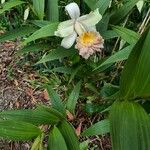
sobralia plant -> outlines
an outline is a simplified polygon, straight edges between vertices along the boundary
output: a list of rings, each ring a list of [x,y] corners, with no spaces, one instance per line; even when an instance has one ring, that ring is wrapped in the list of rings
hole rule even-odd
[[[135,6],[139,9],[139,0],[125,1],[120,2],[107,0],[87,0],[81,1],[77,0],[69,4],[65,1],[65,9],[68,15],[65,15],[64,7],[62,6],[61,1],[56,1],[48,0],[44,1],[36,0],[25,2],[17,0],[15,4],[10,1],[3,3],[3,7],[0,13],[3,13],[7,10],[20,4],[26,5],[24,19],[24,23],[21,28],[6,32],[4,35],[0,36],[0,42],[7,40],[12,40],[18,37],[23,37],[22,47],[24,48],[17,53],[21,54],[25,54],[29,52],[41,53],[42,55],[37,61],[36,65],[51,63],[56,60],[58,64],[50,65],[55,67],[45,69],[64,74],[64,76],[69,74],[69,78],[67,86],[77,80],[82,80],[83,89],[87,88],[94,92],[94,99],[98,99],[101,95],[111,101],[108,108],[104,110],[109,112],[110,117],[95,124],[88,129],[82,132],[82,136],[100,135],[110,133],[112,141],[112,148],[115,150],[148,150],[150,146],[149,143],[149,117],[145,110],[141,107],[140,103],[142,103],[149,99],[149,52],[149,46],[150,34],[149,27],[145,32],[145,29],[149,22],[149,10],[147,13],[138,33],[124,27],[130,18]],[[36,139],[31,149],[42,149],[42,143],[45,133],[43,125],[50,125],[49,132],[48,149],[60,149],[60,145],[65,149],[72,150],[70,149],[80,150],[78,139],[71,124],[66,120],[66,110],[74,114],[77,101],[79,97],[81,82],[78,83],[72,91],[67,102],[63,103],[59,96],[53,91],[51,87],[46,87],[51,99],[52,107],[43,106],[39,106],[34,110],[25,110],[7,111],[1,112],[0,136],[6,138],[14,140],[23,140]],[[122,70],[119,86],[110,86],[106,83],[100,92],[98,89],[101,85],[100,82],[113,82],[113,76],[108,77],[113,69],[114,63],[128,59],[122,71],[123,65],[117,70],[119,75]],[[112,55],[106,59],[103,55],[107,46]],[[82,89],[82,98],[87,98]],[[95,113],[97,108],[92,105],[93,110]],[[112,50],[111,42],[115,45]],[[146,1],[145,6],[150,5]],[[61,144],[58,146],[58,140]],[[114,82],[118,85],[118,81]],[[116,3],[118,4],[116,9]],[[109,75],[107,72],[109,69]],[[121,68],[120,72],[118,70]]]
[[[140,106],[139,101],[148,99],[150,91],[149,86],[149,53],[149,49],[150,29],[148,28],[146,32],[142,36],[134,47],[128,59],[122,74],[120,82],[120,89],[115,101],[110,110],[110,117],[106,120],[101,121],[97,123],[82,133],[83,136],[89,136],[93,135],[109,133],[110,132],[112,140],[112,145],[114,150],[130,150],[135,149],[144,150],[148,150],[150,146],[149,140],[150,134],[150,120],[149,116],[144,109]],[[59,141],[64,149],[69,149],[80,150],[79,146],[78,139],[72,126],[66,119],[66,109],[73,113],[75,109],[74,100],[78,99],[81,82],[79,82],[76,86],[72,92],[68,101],[65,106],[59,96],[54,92],[50,86],[46,85],[49,95],[51,99],[52,107],[43,106],[39,106],[34,110],[19,110],[5,111],[0,113],[0,119],[1,117],[0,126],[0,136],[8,139],[17,140],[28,140],[36,138],[32,148],[41,149],[42,147],[42,141],[44,137],[44,129],[38,125],[43,125],[47,124],[51,126],[49,130],[50,134],[49,135],[48,149],[60,149]]]

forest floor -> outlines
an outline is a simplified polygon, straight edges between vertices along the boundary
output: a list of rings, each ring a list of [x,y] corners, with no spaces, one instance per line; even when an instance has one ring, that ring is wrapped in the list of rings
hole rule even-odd
[[[44,90],[39,89],[32,86],[29,81],[35,80],[38,75],[37,75],[35,71],[31,69],[31,67],[27,64],[20,67],[21,66],[16,64],[18,59],[15,54],[18,50],[17,45],[18,47],[18,42],[12,42],[8,41],[0,44],[0,111],[15,109],[22,109],[35,108],[37,103],[40,103],[49,104],[49,101],[48,96],[46,91]],[[14,142],[6,140],[0,140],[0,150],[29,150],[32,143],[28,142]],[[96,137],[94,140],[92,137],[92,145],[100,145],[95,148],[90,148],[90,150],[111,150],[110,140],[108,136],[104,137]],[[83,126],[85,126],[89,123],[87,120]],[[19,61],[21,61],[22,57],[19,57]],[[86,119],[90,121],[90,118]],[[81,118],[85,116],[80,116]],[[78,114],[80,114],[79,111]]]
[[[10,42],[1,43],[0,46],[0,111],[6,110],[17,109],[21,109],[34,108],[36,104],[37,103],[41,101],[42,103],[46,103],[48,101],[45,95],[45,91],[36,90],[28,83],[28,79],[32,80],[33,77],[34,79],[35,73],[34,71],[33,73],[31,69],[29,74],[26,67],[24,68],[18,67],[16,64],[15,52],[17,51],[17,47],[18,43],[16,42],[12,42],[8,41]],[[6,141],[4,140],[0,140],[0,150],[29,150],[30,148],[30,144],[25,142],[25,143]]]

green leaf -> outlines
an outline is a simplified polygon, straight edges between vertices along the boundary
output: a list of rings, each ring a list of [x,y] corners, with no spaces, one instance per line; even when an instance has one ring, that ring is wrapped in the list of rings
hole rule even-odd
[[[44,14],[45,0],[32,0],[33,2],[33,8],[36,15],[37,15],[40,20],[43,20]]]
[[[59,21],[59,11],[58,4],[58,0],[53,1],[55,0],[47,0],[47,19],[50,21]]]
[[[74,69],[73,68],[65,67],[58,67],[51,70],[52,71],[65,74],[71,74],[72,73]]]
[[[72,81],[80,70],[83,68],[83,65],[80,65],[78,66],[72,71],[69,81],[70,84]]]
[[[49,54],[44,57],[38,62],[37,63],[37,64],[44,63],[46,62],[55,60],[60,59],[67,57],[72,56],[78,53],[77,52],[75,49],[67,49],[60,47],[56,49],[51,51]]]
[[[120,84],[120,94],[121,98],[126,99],[132,99],[141,97],[145,97],[145,98],[150,96],[150,64],[150,52],[149,54],[150,48],[150,41],[149,43],[150,37],[150,28],[148,28],[148,29],[140,39],[135,46],[132,51],[126,64],[124,69],[122,73]]]
[[[94,9],[99,8],[99,11],[102,16],[108,7],[110,3],[110,0],[84,0],[87,5],[88,5],[91,10],[96,10]]]
[[[24,3],[25,3],[25,2],[18,0],[10,0],[10,1],[3,3],[1,7],[2,7],[0,10],[0,15],[6,11],[7,11],[14,7],[18,5],[20,5]]]
[[[22,49],[19,51],[18,50],[18,54],[24,54],[30,52],[36,52],[46,50],[50,48],[50,45],[46,43],[40,44],[42,43],[39,44],[38,42],[37,44],[33,44],[28,46],[26,46]]]
[[[85,130],[82,134],[83,136],[87,136],[102,135],[110,132],[110,124],[109,120],[105,119],[107,120],[103,120],[96,123],[89,128]]]
[[[97,70],[102,67],[106,65],[112,64],[116,62],[121,61],[128,59],[129,56],[132,50],[133,46],[134,45],[129,45],[131,46],[128,46],[117,52],[111,56],[102,63],[96,68],[93,70]]]
[[[84,111],[90,115],[95,114],[93,113],[98,113],[102,112],[108,108],[108,104],[102,104],[104,105],[100,104],[88,103],[86,103],[84,107]]]
[[[22,27],[18,29],[14,29],[5,33],[4,34],[0,36],[0,42],[3,42],[7,40],[13,40],[19,37],[22,37],[30,34],[36,31],[37,29],[37,28],[30,26],[26,26]]]
[[[110,122],[111,134],[113,150],[148,150],[150,146],[150,141],[149,143],[150,135],[150,121],[149,117],[142,107],[138,104],[133,102],[125,101],[119,102],[119,101],[114,103],[111,109],[110,116]]]
[[[109,23],[110,17],[111,15],[108,13],[106,13],[102,18],[98,24],[96,25],[97,29],[97,32],[98,30],[101,34],[101,35],[107,31]],[[103,36],[103,38],[104,38],[104,37]]]
[[[34,141],[32,145],[31,150],[43,150],[43,145],[42,141],[43,143],[44,134],[42,134],[38,136]]]
[[[54,126],[52,130],[50,131],[48,143],[48,150],[58,150],[62,149],[63,150],[67,150],[67,147],[64,139],[61,133],[58,128]]]
[[[81,85],[81,81],[79,81],[72,91],[68,99],[66,106],[67,106],[67,110],[68,110],[72,113],[74,114],[75,113],[75,109],[78,98],[79,100],[79,96]]]
[[[103,15],[108,7],[109,7],[110,1],[111,0],[107,0],[103,1],[105,0],[100,0],[95,4],[98,6],[100,14]]]
[[[57,124],[60,120],[56,115],[47,111],[43,109],[42,110],[38,108],[34,110],[12,110],[4,111],[0,113],[0,118],[1,118],[9,120],[21,121],[31,123],[36,125],[49,124],[53,124],[51,125]]]
[[[30,22],[35,25],[39,27],[43,27],[50,24],[52,22],[45,20],[31,20]]]
[[[100,95],[102,98],[103,99],[108,99],[119,91],[119,86],[114,85],[109,83],[104,83],[104,85],[101,90]]]
[[[65,121],[64,121],[58,125],[58,128],[61,133],[63,136],[67,145],[68,149],[69,150],[79,150],[80,149],[78,139],[74,129],[71,124]]]
[[[59,118],[61,121],[66,120],[66,119],[63,115],[62,113],[55,109],[51,107],[48,107],[44,105],[39,105],[38,108],[39,111],[43,111],[43,110],[48,112],[53,115]]]
[[[80,150],[88,150],[88,146],[90,142],[90,140],[87,140],[81,143],[80,144]]]
[[[134,44],[139,40],[140,36],[141,35],[137,33],[132,30],[122,27],[118,26],[112,26],[113,30],[124,40],[130,44]]]
[[[104,32],[102,32],[101,36],[102,34],[102,36],[105,40],[112,39],[118,37],[118,34],[112,30],[108,30]]]
[[[32,41],[35,41],[37,39],[44,38],[45,37],[54,36],[54,33],[57,29],[58,23],[54,22],[55,23],[51,23],[41,28],[35,32],[24,41],[23,44],[26,44]]]
[[[63,104],[62,100],[61,100],[59,95],[54,91],[50,85],[45,85],[46,88],[50,98],[51,104],[52,102],[52,107],[60,112],[64,115],[66,114],[64,105]]]
[[[129,13],[139,0],[130,0],[126,1],[126,2],[122,7],[115,11],[115,12],[112,16],[110,20],[110,23],[114,24],[118,24],[125,16],[129,14]]]
[[[85,88],[89,89],[91,91],[97,95],[99,95],[99,91],[98,91],[97,87],[94,87],[96,86],[91,83],[86,83],[85,86]]]
[[[15,121],[10,120],[6,120],[4,121],[0,121],[0,137],[7,139],[14,140],[30,140],[35,138],[41,134],[42,133],[40,129],[37,127],[31,124],[25,122]]]

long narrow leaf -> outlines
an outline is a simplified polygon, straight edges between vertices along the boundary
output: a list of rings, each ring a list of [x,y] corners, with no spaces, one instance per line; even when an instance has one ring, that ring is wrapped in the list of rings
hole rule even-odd
[[[47,0],[47,19],[50,21],[59,21],[59,13],[58,4],[58,0]]]
[[[25,40],[23,44],[26,44],[32,41],[36,41],[34,40],[38,39],[50,36],[54,36],[54,32],[56,31],[58,24],[59,23],[54,22],[56,23],[51,23],[43,27],[35,32]]]
[[[55,60],[64,58],[70,56],[72,56],[78,53],[77,52],[75,49],[66,49],[62,47],[60,47],[54,50],[50,51],[50,53],[44,57],[38,62],[37,63],[37,64],[44,63],[46,62]]]
[[[68,110],[72,113],[74,113],[77,101],[79,97],[80,90],[81,86],[81,82],[82,81],[78,82],[76,86],[75,86],[68,99],[67,104],[67,110]]]
[[[110,20],[110,21],[112,24],[116,24],[120,22],[132,9],[137,3],[139,0],[128,0],[130,1],[126,1],[126,2],[122,7],[117,10],[116,11],[112,16]]]
[[[45,85],[50,98],[51,104],[52,102],[52,107],[59,111],[60,112],[65,115],[66,113],[65,112],[65,108],[61,99],[59,95],[54,91],[50,85]]]
[[[57,116],[43,109],[42,110],[38,108],[39,109],[33,110],[12,110],[4,111],[0,113],[0,118],[10,120],[21,121],[31,123],[36,125],[49,124],[53,125],[58,123],[60,120]]]
[[[10,31],[8,31],[2,35],[0,37],[0,42],[3,42],[7,40],[13,40],[19,37],[22,37],[30,34],[36,31],[37,29],[37,28],[30,26],[26,26],[16,29],[14,29]]]
[[[102,135],[110,132],[110,124],[109,120],[103,120],[101,121],[100,121],[93,125],[89,128],[85,130],[82,134],[84,136],[89,136],[98,135]]]
[[[96,68],[93,70],[97,70],[102,67],[106,65],[112,64],[116,62],[121,61],[128,59],[129,56],[132,50],[133,46],[134,45],[129,45],[131,46],[128,46],[121,50],[117,52],[104,61],[102,64],[99,64],[101,65]]]
[[[23,122],[18,121],[6,120],[4,121],[0,121],[0,137],[7,138],[5,139],[18,140],[30,140],[35,138],[41,134],[42,133],[40,129],[37,127],[31,124]]]
[[[2,8],[0,10],[0,14],[5,13],[3,12],[7,11],[16,6],[19,5],[23,4],[25,2],[18,0],[11,0],[2,4]]]
[[[42,44],[41,43],[39,44],[34,44],[27,46],[26,46],[22,49],[19,51],[18,50],[18,54],[24,54],[30,52],[36,52],[46,50],[50,48],[50,45],[46,43]]]
[[[67,150],[67,147],[64,139],[61,133],[58,128],[54,126],[54,128],[50,131],[48,145],[48,150],[58,150],[62,149],[63,150]]]
[[[42,134],[38,136],[34,141],[32,145],[31,150],[43,150],[43,142],[42,144],[44,135]]]
[[[110,116],[111,134],[112,140],[113,150],[148,150],[150,146],[150,141],[149,143],[150,135],[150,119],[148,115],[141,106],[136,103],[132,102],[125,101],[121,102],[115,102],[112,107],[111,109]]]
[[[139,40],[140,36],[139,34],[133,31],[123,27],[117,26],[112,26],[113,30],[124,40],[130,44],[134,44]]]
[[[32,0],[33,2],[33,8],[36,14],[40,20],[42,20],[44,16],[45,0]]]
[[[84,0],[87,5],[92,9],[90,10],[93,10],[97,8],[99,8],[100,14],[101,12],[102,16],[108,7],[110,3],[110,0]]]
[[[144,34],[142,37],[135,46],[132,51],[126,64],[124,69],[122,73],[120,84],[120,89],[121,97],[123,97],[125,99],[132,99],[140,97],[149,97],[150,95],[150,64],[150,52],[149,54],[150,48],[150,41],[149,43],[150,37],[150,28],[148,28],[148,29]]]
[[[61,133],[63,136],[66,142],[68,149],[69,150],[79,150],[80,148],[79,149],[79,144],[77,136],[74,129],[71,125],[72,124],[67,123],[69,122],[63,121],[62,123],[58,125],[58,128]]]

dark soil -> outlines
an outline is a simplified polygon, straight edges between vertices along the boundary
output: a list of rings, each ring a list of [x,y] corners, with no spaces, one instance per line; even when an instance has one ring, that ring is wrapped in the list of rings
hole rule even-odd
[[[15,51],[16,53],[17,49],[18,42],[6,42],[0,44],[0,111],[14,109],[23,109],[32,108],[36,106],[36,103],[42,102],[46,103],[47,101],[44,97],[44,92],[39,90],[34,89],[27,81],[27,79],[32,77],[33,79],[33,75],[31,73],[25,72],[24,68],[19,68],[16,64]],[[18,142],[13,142],[4,140],[0,140],[0,150],[29,150],[30,148],[30,144],[25,142],[24,143]]]

